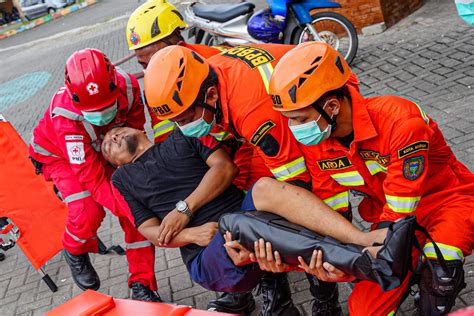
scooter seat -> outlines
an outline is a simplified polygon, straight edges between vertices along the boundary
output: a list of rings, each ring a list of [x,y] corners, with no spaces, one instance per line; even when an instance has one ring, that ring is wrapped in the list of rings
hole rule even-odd
[[[247,14],[252,12],[255,7],[254,3],[244,2],[243,3],[233,4],[217,4],[213,5],[198,3],[196,3],[192,6],[194,14],[199,17],[213,21],[220,22],[226,22],[241,15]]]

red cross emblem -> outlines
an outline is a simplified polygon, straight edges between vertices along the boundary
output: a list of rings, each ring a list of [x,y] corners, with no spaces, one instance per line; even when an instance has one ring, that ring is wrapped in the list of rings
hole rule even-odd
[[[81,149],[77,146],[73,146],[75,147],[72,147],[71,151],[74,156],[79,156],[81,151]]]
[[[89,94],[89,95],[93,95],[99,93],[99,89],[98,84],[94,82],[90,82],[87,86],[86,88]]]

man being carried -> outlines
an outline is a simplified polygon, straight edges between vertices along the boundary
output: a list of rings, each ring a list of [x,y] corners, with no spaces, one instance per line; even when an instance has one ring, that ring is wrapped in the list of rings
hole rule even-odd
[[[112,177],[113,184],[117,187],[130,207],[137,228],[147,239],[156,245],[170,247],[180,247],[183,259],[192,279],[204,287],[216,291],[237,292],[250,290],[259,282],[263,272],[252,263],[249,252],[230,242],[230,236],[225,237],[230,243],[224,248],[225,239],[220,234],[216,234],[218,219],[224,214],[240,211],[243,197],[231,183],[237,170],[223,150],[207,148],[195,138],[185,138],[179,130],[174,131],[165,142],[153,145],[142,132],[128,128],[115,128],[106,135],[102,147],[103,156],[111,163],[119,167]],[[345,243],[352,243],[365,246],[374,257],[379,249],[370,245],[383,243],[387,232],[386,228],[368,233],[363,233],[307,190],[268,178],[263,178],[257,182],[249,194],[255,209],[271,210],[286,217],[294,209],[315,213],[321,220],[315,227],[315,231],[337,239]],[[166,245],[160,244],[157,237],[160,233],[161,222],[175,206],[174,215],[177,221],[185,223],[186,227]],[[216,177],[223,174],[217,182]],[[268,194],[274,196],[270,200]]]

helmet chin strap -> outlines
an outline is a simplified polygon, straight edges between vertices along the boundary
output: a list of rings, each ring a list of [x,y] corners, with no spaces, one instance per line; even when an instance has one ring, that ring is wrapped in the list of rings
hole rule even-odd
[[[311,104],[312,107],[326,120],[331,127],[332,131],[334,131],[336,127],[336,120],[333,118],[338,116],[334,115],[332,119],[330,116],[324,111],[324,109],[315,102],[316,103]]]

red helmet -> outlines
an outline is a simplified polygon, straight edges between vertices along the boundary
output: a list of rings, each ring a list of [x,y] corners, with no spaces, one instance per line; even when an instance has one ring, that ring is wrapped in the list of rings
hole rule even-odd
[[[66,63],[65,72],[65,83],[68,92],[75,106],[82,111],[95,111],[112,105],[117,99],[119,92],[115,67],[105,55],[101,51],[94,49],[85,49],[76,52],[70,56]]]

